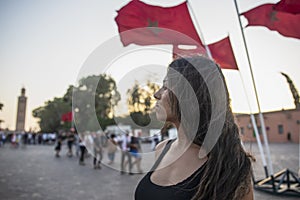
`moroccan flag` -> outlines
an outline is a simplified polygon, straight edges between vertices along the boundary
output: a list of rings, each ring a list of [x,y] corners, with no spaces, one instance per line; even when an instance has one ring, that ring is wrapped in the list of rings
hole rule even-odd
[[[238,70],[238,68],[234,55],[230,40],[228,36],[227,37],[219,41],[208,45],[209,49],[214,60],[219,64],[222,69],[231,69]]]
[[[246,12],[242,13],[247,19],[248,21],[248,25],[246,26],[264,26],[271,30],[273,30],[278,31],[281,35],[300,39],[300,14],[293,14],[286,12],[275,11],[274,6],[276,4],[264,4],[262,5],[254,8]]]
[[[276,4],[275,4],[274,8],[276,11],[285,12],[293,14],[300,14],[300,0],[281,0],[281,1]]]
[[[140,45],[167,44],[198,44],[202,46],[202,43],[197,33],[190,16],[186,2],[173,7],[168,7],[152,6],[137,0],[133,0],[120,9],[116,18],[115,18],[123,45],[126,46],[132,43]],[[169,29],[175,32],[169,32],[165,29]],[[182,34],[173,34],[179,32]],[[181,35],[184,34],[184,37]]]
[[[238,70],[237,64],[234,55],[230,40],[228,36],[227,37],[217,42],[208,45],[208,47],[211,53],[212,57],[219,66],[223,69],[231,69]],[[198,55],[203,55],[207,56],[206,50],[202,47],[198,47],[191,49],[184,49],[180,48],[176,45],[174,45],[173,48],[173,59],[175,59],[179,57]]]
[[[61,121],[66,122],[71,122],[73,118],[73,115],[71,110],[70,112],[69,112],[62,114],[61,119]]]

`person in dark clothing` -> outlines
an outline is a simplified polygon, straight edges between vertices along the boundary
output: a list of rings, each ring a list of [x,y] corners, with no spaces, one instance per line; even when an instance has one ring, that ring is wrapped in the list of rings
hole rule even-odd
[[[68,151],[67,155],[70,157],[74,156],[73,155],[73,149],[72,151],[73,144],[75,140],[75,137],[73,132],[68,132],[66,138],[67,136],[67,141]]]
[[[86,149],[85,144],[85,136],[84,134],[80,134],[79,141],[80,156],[79,159],[79,165],[85,165],[85,162],[84,161]]]
[[[56,157],[60,157],[59,152],[60,154],[62,142],[62,135],[59,133],[56,138],[56,143],[55,148],[56,154],[55,155]]]

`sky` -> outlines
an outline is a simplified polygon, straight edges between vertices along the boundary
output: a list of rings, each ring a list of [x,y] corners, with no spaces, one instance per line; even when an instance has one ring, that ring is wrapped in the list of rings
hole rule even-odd
[[[21,88],[25,86],[27,98],[26,129],[38,130],[37,119],[32,117],[32,110],[43,105],[47,101],[64,95],[69,85],[74,85],[81,75],[83,67],[95,50],[110,41],[117,41],[117,48],[123,48],[118,36],[117,26],[114,19],[117,15],[116,11],[130,1],[122,0],[105,1],[93,0],[43,0],[0,0],[0,102],[5,105],[0,113],[0,119],[4,120],[0,127],[15,130],[17,106],[17,99],[21,92]],[[253,26],[244,29],[260,104],[262,112],[294,108],[293,98],[286,80],[279,72],[283,72],[289,75],[299,89],[300,83],[299,57],[300,47],[300,40],[283,36],[264,27]],[[208,45],[225,37],[229,34],[236,59],[240,70],[222,70],[225,75],[232,102],[232,107],[234,112],[242,113],[257,112],[257,106],[253,89],[252,81],[243,43],[237,16],[233,0],[189,0],[190,6],[194,13],[193,20],[198,32],[202,32],[202,41]],[[117,80],[118,87],[121,91],[123,101],[126,97],[125,92],[136,79],[143,85],[147,78],[160,84],[165,73],[166,67],[171,61],[171,53],[150,49],[128,52],[112,61],[109,68],[104,70]],[[240,13],[265,3],[275,3],[279,0],[237,0]],[[178,5],[183,0],[142,0],[150,5],[170,6]],[[125,103],[120,101],[120,112],[125,109]],[[248,21],[242,19],[244,26]]]

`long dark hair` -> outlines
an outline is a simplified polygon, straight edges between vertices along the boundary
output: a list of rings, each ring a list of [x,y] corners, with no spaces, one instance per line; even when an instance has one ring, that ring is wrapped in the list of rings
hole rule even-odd
[[[209,199],[214,200],[227,199],[239,199],[247,193],[251,178],[251,164],[250,155],[246,153],[242,146],[237,125],[235,124],[233,115],[230,104],[229,96],[224,77],[219,67],[214,61],[202,56],[195,56],[197,57],[181,58],[175,60],[170,64],[167,76],[169,86],[171,106],[174,113],[177,117],[184,129],[187,137],[194,143],[200,146],[205,145],[203,143],[212,122],[217,123],[224,123],[220,130],[213,147],[210,150],[207,155],[208,159],[206,163],[202,177],[199,181],[198,190],[192,199],[199,200]],[[220,102],[224,101],[224,120],[220,122],[216,119],[212,119],[212,110],[217,102],[212,99],[208,85],[208,82],[213,83],[217,82],[225,87],[215,87],[216,92],[224,93],[224,97],[220,97]],[[192,88],[197,100],[191,101],[191,94],[184,88],[188,86]],[[199,68],[206,72],[203,74]]]

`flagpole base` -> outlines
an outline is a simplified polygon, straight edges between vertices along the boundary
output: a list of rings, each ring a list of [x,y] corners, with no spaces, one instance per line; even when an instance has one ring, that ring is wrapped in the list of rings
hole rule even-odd
[[[266,192],[277,195],[292,196],[300,197],[300,179],[296,173],[291,171],[288,169],[284,169],[271,176],[254,182],[254,188],[261,191]]]

